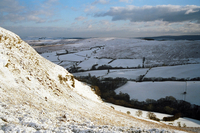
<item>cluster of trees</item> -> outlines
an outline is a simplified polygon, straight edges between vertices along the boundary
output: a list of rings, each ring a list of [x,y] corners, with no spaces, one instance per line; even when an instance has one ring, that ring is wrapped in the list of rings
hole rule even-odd
[[[96,76],[91,76],[89,73],[88,76],[83,76],[77,77],[75,78],[81,81],[85,82],[91,85],[92,85],[93,89],[96,91],[101,91],[97,93],[101,96],[101,98],[106,100],[107,99],[112,95],[113,95],[117,96],[116,95],[114,91],[117,88],[127,83],[128,80],[125,78],[106,78],[99,80],[101,79],[94,77]],[[98,87],[98,89],[94,89],[96,88]],[[129,98],[130,100],[130,97]]]

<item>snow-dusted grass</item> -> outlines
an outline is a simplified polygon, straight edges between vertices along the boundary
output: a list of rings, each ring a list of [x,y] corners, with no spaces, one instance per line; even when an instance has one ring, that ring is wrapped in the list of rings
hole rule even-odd
[[[190,79],[200,77],[200,64],[189,64],[187,65],[170,66],[162,67],[156,67],[151,69],[145,76],[147,78],[160,78],[158,77],[164,78],[168,78],[175,77],[177,79],[182,79],[180,78],[186,79]]]
[[[83,116],[81,116],[80,112],[73,110],[54,111],[43,109],[40,110],[32,108],[28,105],[27,104],[21,105],[8,105],[5,103],[0,102],[0,132],[3,133],[30,132],[52,132],[73,133],[75,132],[80,133],[89,133],[93,132],[104,133],[114,133],[135,132],[149,132],[153,133],[153,131],[162,132],[172,131],[179,132],[184,132],[182,131],[166,129],[160,129],[156,128],[150,129],[146,129],[138,127],[139,128],[133,127],[115,126],[107,124],[108,125],[96,125],[90,120]],[[119,124],[122,121],[118,121]],[[140,120],[136,121],[139,122]]]
[[[86,85],[83,83],[76,81],[75,84],[76,88],[75,86],[74,92],[75,91],[82,96],[84,96],[84,97],[92,100],[96,102],[100,102],[101,103],[102,102],[98,96],[93,94],[95,93],[92,91],[91,92],[91,88],[87,85]]]
[[[122,86],[115,90],[115,91],[117,94],[121,92],[124,93],[128,93],[131,99],[137,99],[140,101],[144,101],[147,99],[153,99],[157,100],[161,98],[163,98],[167,96],[172,96],[176,98],[178,100],[184,100],[189,102],[192,104],[200,105],[200,99],[199,94],[200,96],[200,90],[199,86],[200,82],[199,81],[195,82],[172,82],[166,81],[168,82],[136,82],[128,81],[128,83],[123,86]],[[186,92],[186,94],[183,93]]]

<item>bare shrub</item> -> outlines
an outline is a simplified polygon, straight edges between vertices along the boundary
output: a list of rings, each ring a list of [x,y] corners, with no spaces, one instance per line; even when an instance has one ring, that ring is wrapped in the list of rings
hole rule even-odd
[[[151,112],[148,112],[147,115],[148,118],[152,120],[159,121],[160,121],[160,119],[156,117],[157,116],[153,113]]]
[[[184,122],[183,127],[187,127],[185,123]]]
[[[75,87],[75,83],[74,76],[68,75],[67,74],[64,78],[63,76],[59,74],[58,77],[61,84],[67,81],[72,81],[72,82],[71,86],[74,87]]]
[[[130,111],[126,111],[128,112],[126,113],[130,115],[131,114]]]
[[[112,106],[109,106],[113,109],[116,109]]]
[[[139,117],[142,116],[143,112],[141,110],[138,110],[138,112],[137,110],[135,114],[137,114],[135,115]]]
[[[177,122],[179,128],[180,126],[181,128],[181,122]]]

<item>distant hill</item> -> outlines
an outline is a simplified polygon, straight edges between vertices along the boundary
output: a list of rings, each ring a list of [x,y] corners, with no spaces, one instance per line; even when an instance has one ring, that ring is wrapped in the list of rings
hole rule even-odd
[[[190,41],[196,40],[200,40],[200,35],[183,35],[179,36],[164,36],[150,37],[142,37],[138,39],[151,40],[157,40],[161,41],[170,40],[192,40]]]

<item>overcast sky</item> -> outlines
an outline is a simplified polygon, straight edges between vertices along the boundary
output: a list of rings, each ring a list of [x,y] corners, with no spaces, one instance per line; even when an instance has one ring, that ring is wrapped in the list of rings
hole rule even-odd
[[[31,36],[62,37],[139,37],[150,36],[173,35],[193,35],[195,34],[200,35],[200,0],[0,0],[0,26],[16,33],[22,37],[27,36]]]

